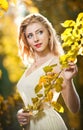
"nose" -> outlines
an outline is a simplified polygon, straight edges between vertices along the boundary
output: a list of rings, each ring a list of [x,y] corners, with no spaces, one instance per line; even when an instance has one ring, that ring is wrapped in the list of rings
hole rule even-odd
[[[37,35],[34,35],[34,42],[38,42],[39,40]]]

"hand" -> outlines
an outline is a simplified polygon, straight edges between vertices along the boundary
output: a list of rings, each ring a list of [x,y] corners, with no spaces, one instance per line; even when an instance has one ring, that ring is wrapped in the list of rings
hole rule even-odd
[[[76,76],[76,75],[78,71],[77,65],[75,63],[71,62],[67,65],[69,65],[69,67],[65,69],[64,68],[64,73],[65,79],[70,80],[75,76]]]
[[[20,109],[17,114],[17,118],[20,125],[20,126],[24,126],[28,124],[29,124],[30,120],[30,118],[31,114],[28,112],[23,111],[23,109]]]

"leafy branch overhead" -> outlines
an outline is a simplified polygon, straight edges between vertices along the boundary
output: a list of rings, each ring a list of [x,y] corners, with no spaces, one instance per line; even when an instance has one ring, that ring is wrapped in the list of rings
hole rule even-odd
[[[83,13],[80,13],[77,18],[76,21],[71,20],[67,20],[63,23],[61,24],[65,29],[65,30],[61,35],[62,42],[62,46],[65,52],[65,54],[60,57],[60,65],[61,63],[62,67],[66,67],[68,66],[68,62],[77,62],[77,56],[79,55],[83,55]]]

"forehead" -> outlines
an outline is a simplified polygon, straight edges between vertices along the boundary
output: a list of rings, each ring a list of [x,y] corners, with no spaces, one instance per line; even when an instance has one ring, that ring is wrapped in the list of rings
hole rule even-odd
[[[28,33],[39,30],[40,29],[45,29],[45,27],[42,23],[38,22],[34,23],[32,23],[27,26],[26,29],[27,34]]]

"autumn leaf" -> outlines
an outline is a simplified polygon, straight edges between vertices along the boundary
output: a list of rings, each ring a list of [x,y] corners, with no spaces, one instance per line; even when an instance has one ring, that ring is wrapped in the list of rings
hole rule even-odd
[[[45,73],[50,72],[54,69],[53,68],[52,66],[45,66],[43,69]]]
[[[36,98],[32,98],[32,100],[33,104],[37,102],[38,101],[38,97],[34,97]]]
[[[51,103],[55,110],[61,113],[65,112],[64,111],[64,108],[57,102],[54,101]]]
[[[45,86],[44,94],[46,97],[48,93],[51,88],[49,84],[46,88]]]
[[[83,13],[79,13],[77,18],[76,21],[77,22],[83,21]]]
[[[55,81],[59,84],[62,84],[63,83],[63,79],[64,78],[60,77]]]
[[[63,78],[61,77],[59,77],[53,85],[53,89],[54,87],[56,92],[60,92],[62,89]]]
[[[60,85],[57,83],[52,86],[54,87],[56,92],[60,92],[62,89],[62,85]]]
[[[49,91],[47,95],[48,102],[49,101],[51,101],[53,97],[53,92],[51,91]]]
[[[62,68],[64,68],[68,67],[67,56],[65,53],[64,55],[60,56],[59,60]]]
[[[0,0],[0,8],[5,11],[9,10],[8,9],[8,1],[6,0]]]
[[[53,67],[56,67],[58,65],[56,64],[53,64],[49,66]]]
[[[42,89],[42,85],[36,85],[35,89],[35,93],[37,93]]]
[[[56,64],[52,64],[54,65],[47,66],[46,65],[43,69],[45,73],[50,72],[52,72],[53,68],[58,65]]]
[[[75,25],[75,21],[71,20],[66,20],[65,22],[61,24],[63,27],[71,27]]]
[[[38,94],[36,95],[40,98],[43,97],[43,94]]]
[[[48,82],[48,80],[47,75],[42,75],[44,76],[41,76],[39,80],[39,84],[42,84],[43,82],[43,84],[47,82]]]
[[[71,37],[72,32],[72,28],[67,28],[61,35],[61,39],[65,41],[69,40],[67,39]]]

